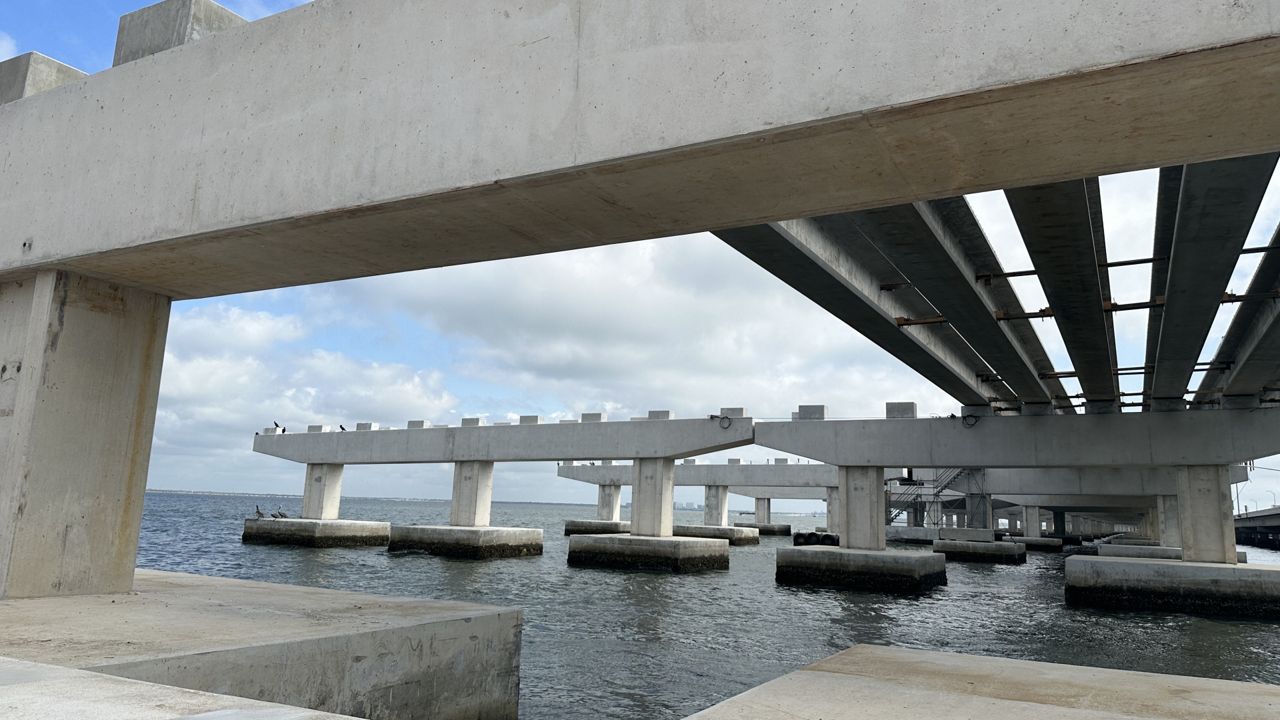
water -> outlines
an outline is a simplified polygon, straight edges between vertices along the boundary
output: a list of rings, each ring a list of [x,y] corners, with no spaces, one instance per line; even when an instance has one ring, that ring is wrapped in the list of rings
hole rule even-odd
[[[242,521],[259,503],[266,511],[280,505],[292,516],[300,514],[300,498],[147,493],[138,563],[143,567],[391,595],[462,600],[524,608],[521,717],[531,720],[589,718],[679,718],[860,642],[1052,662],[1280,684],[1280,623],[1207,619],[1178,614],[1124,613],[1069,609],[1063,603],[1063,556],[1030,552],[1025,566],[948,563],[949,585],[922,599],[781,587],[774,584],[774,550],[790,538],[763,538],[760,547],[732,547],[730,571],[681,576],[568,568],[562,520],[594,517],[594,507],[494,503],[493,525],[544,528],[545,549],[542,557],[481,562],[452,560],[417,554],[392,555],[379,548],[323,550],[240,544]],[[344,498],[343,517],[420,524],[447,524],[448,502]],[[1280,563],[1279,552],[1246,547],[1255,562]],[[786,516],[797,530],[809,530],[824,519]],[[677,522],[701,523],[701,513],[677,512]]]

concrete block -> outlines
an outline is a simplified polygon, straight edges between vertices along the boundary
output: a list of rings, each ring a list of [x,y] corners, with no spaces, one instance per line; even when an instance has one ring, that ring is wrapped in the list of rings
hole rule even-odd
[[[225,695],[212,694],[49,665],[0,658],[0,706],[8,718],[30,720],[64,718],[92,718],[96,720],[165,720],[180,717],[271,720],[355,720],[352,716],[335,714]]]
[[[1183,555],[1181,547],[1122,545],[1108,543],[1097,544],[1097,555],[1101,557],[1116,557],[1139,558],[1173,560],[1182,560]],[[1237,551],[1237,563],[1247,563],[1247,553],[1243,551]]]
[[[519,425],[535,425],[540,424],[540,417],[536,415],[521,415],[519,418]]]
[[[976,542],[993,542],[995,539],[995,531],[991,529],[977,528],[937,528],[938,539],[945,540],[954,540]]]
[[[791,524],[766,523],[740,522],[735,522],[732,527],[743,528],[753,528],[759,531],[759,535],[788,536],[792,534]]]
[[[668,410],[650,410],[647,414],[647,420],[667,420],[672,419],[672,413]]]
[[[979,562],[1005,564],[1021,564],[1026,562],[1026,545],[1009,542],[981,542],[954,540],[938,540],[933,543],[933,553],[943,555],[950,561]]]
[[[389,597],[138,569],[133,593],[25,599],[0,603],[0,655],[193,690],[223,694],[381,720],[517,718],[521,611],[459,602]],[[103,717],[78,711],[62,717]]]
[[[1063,545],[1063,541],[1059,538],[1050,538],[1046,537],[1034,538],[1020,537],[1013,541],[1017,544],[1024,545],[1028,551],[1055,552],[1061,552]]]
[[[593,520],[582,520],[572,519],[564,521],[564,534],[567,536],[583,534],[601,534],[630,533],[632,524],[628,521]]]
[[[374,431],[379,430],[380,427],[378,423],[368,422],[364,422],[362,423],[357,423],[356,428],[357,431]]]
[[[541,555],[543,551],[543,530],[533,528],[423,526],[391,525],[389,551],[424,551],[433,555],[469,559],[493,559]]]
[[[826,405],[799,405],[795,418],[797,420],[825,420],[826,409]]]
[[[581,413],[581,421],[585,423],[588,422],[601,422],[605,420],[605,415],[602,413]]]
[[[573,567],[608,568],[628,570],[643,570],[685,573],[712,570],[727,570],[729,566],[729,542],[721,539],[682,537],[647,537],[628,535],[574,535],[569,540],[568,564]]]
[[[405,429],[425,429],[430,426],[426,421],[418,420],[408,421]]]
[[[339,520],[251,518],[245,520],[242,535],[242,542],[252,544],[274,544],[310,547],[336,547],[385,546],[389,543],[390,524],[386,522]]]
[[[331,432],[331,426],[327,425],[307,425],[307,433],[314,433]]]
[[[1067,603],[1075,605],[1142,611],[1159,610],[1183,611],[1206,615],[1275,618],[1280,616],[1280,565],[1239,565],[1136,558],[1071,556],[1065,562]]]
[[[729,458],[727,462],[728,465],[741,465],[742,463],[741,458]]]
[[[483,425],[483,421],[482,418],[476,417],[471,417],[469,418],[462,418],[461,423],[461,427],[478,427]]]
[[[746,409],[742,407],[729,407],[725,408],[720,408],[719,414],[721,417],[740,418],[746,417]]]
[[[673,535],[679,537],[714,538],[727,540],[731,546],[738,546],[759,544],[760,533],[758,529],[752,528],[703,525],[673,525]]]
[[[913,402],[887,402],[885,414],[886,419],[913,419],[917,418],[917,404]]]
[[[113,65],[117,66],[185,44],[231,28],[247,24],[246,20],[211,0],[166,0],[122,16],[119,25]]]
[[[939,528],[892,526],[886,526],[886,541],[907,543],[930,544],[935,540],[939,539]]]
[[[86,77],[85,73],[38,53],[30,52],[0,62],[0,106],[59,86]]]
[[[828,546],[779,547],[776,557],[776,579],[778,583],[828,586],[861,591],[905,593],[918,593],[946,583],[945,560],[942,556],[930,553],[883,550],[869,550],[851,549]]]

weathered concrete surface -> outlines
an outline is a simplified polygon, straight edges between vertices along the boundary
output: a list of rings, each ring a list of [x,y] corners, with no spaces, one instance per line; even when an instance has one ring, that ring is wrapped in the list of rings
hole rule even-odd
[[[341,486],[344,466],[328,464],[307,464],[304,486],[302,517],[307,519],[330,520],[339,520],[341,497]]]
[[[766,535],[787,536],[792,534],[791,524],[771,523],[739,522],[734,522],[732,527],[741,528],[752,528],[757,530],[760,536]]]
[[[752,444],[752,418],[735,418],[730,428],[723,428],[715,419],[690,419],[424,428],[315,433],[263,433],[254,437],[254,451],[301,463],[360,464],[588,460],[686,457]]]
[[[1275,618],[1280,612],[1280,565],[1248,565],[1131,558],[1072,556],[1066,562],[1066,600],[1071,604],[1132,610],[1170,610],[1212,615]]]
[[[687,720],[779,720],[786,719],[859,720],[866,718],[935,717],[943,707],[947,718],[1027,717],[1048,720],[1127,720],[1140,717],[1155,720],[1271,720],[1280,710],[1280,687],[1262,684],[1136,672],[867,645],[862,644],[760,686],[692,716]]]
[[[944,555],[948,561],[979,562],[1005,564],[1020,564],[1026,562],[1026,545],[1010,542],[983,542],[952,540],[938,540],[933,543],[933,553]]]
[[[1061,552],[1064,543],[1061,538],[1039,537],[1020,537],[1011,540],[1017,544],[1023,545],[1030,551],[1053,552]]]
[[[628,535],[575,535],[570,538],[567,563],[573,567],[585,567],[665,571],[683,573],[711,570],[727,570],[729,566],[729,542],[722,539],[679,537],[647,537]]]
[[[246,24],[246,20],[211,0],[166,0],[127,14],[120,18],[113,64],[117,66],[204,38],[218,32]]]
[[[145,681],[384,720],[430,719],[516,718],[521,618],[520,610],[456,602],[399,598],[143,570],[138,570],[134,593],[0,601],[0,656],[83,669]]]
[[[854,549],[817,545],[778,548],[776,558],[776,580],[780,583],[824,586],[871,592],[918,593],[946,583],[945,558],[933,553]]]
[[[233,720],[354,720],[352,717],[223,695],[218,695],[61,667],[0,658],[0,715],[10,720],[77,720],[81,718],[96,720],[178,720],[182,718],[195,718]]]
[[[514,10],[494,0],[449,7],[398,0],[314,3],[165,52],[163,60],[133,62],[24,101],[20,111],[0,111],[0,157],[8,158],[0,198],[0,267],[16,272],[57,265],[188,298],[591,246],[1273,150],[1280,97],[1268,92],[1280,47],[1274,2],[1142,3],[1077,11],[1071,4],[994,2],[973,8],[939,0],[914,0],[887,14],[872,0],[794,12],[790,6],[759,0],[743,7],[710,3],[677,15],[661,0],[624,3],[538,0]],[[432,68],[415,83],[404,82],[403,67]],[[66,127],[92,116],[93,132],[66,133]],[[24,256],[12,238],[33,238],[34,251]],[[341,57],[318,48],[362,47]],[[263,57],[296,59],[265,66]]]
[[[85,73],[38,53],[30,52],[0,61],[0,106],[59,86],[86,77]]]
[[[937,539],[946,540],[957,540],[979,542],[993,542],[995,539],[995,530],[988,528],[941,528],[937,529]]]
[[[717,538],[728,540],[731,546],[735,546],[759,544],[760,531],[755,528],[700,525],[673,525],[673,535],[679,537]]]
[[[923,544],[930,544],[939,538],[939,528],[935,528],[895,526],[886,526],[886,542],[897,542]]]
[[[129,591],[133,577],[170,305],[168,298],[61,271],[45,271],[28,282],[0,286],[0,480],[0,598],[28,597]]]
[[[567,536],[581,534],[597,534],[630,533],[631,525],[630,521],[584,520],[570,519],[564,521],[564,534]]]
[[[367,521],[257,518],[247,518],[244,522],[241,542],[253,544],[276,544],[321,547],[387,546],[390,535],[390,524],[386,522]]]
[[[1160,559],[1165,560],[1183,560],[1183,553],[1181,547],[1124,545],[1111,543],[1100,543],[1097,547],[1097,554],[1101,557],[1114,557]],[[1247,563],[1247,551],[1236,551],[1237,563]]]
[[[388,551],[424,551],[434,555],[471,559],[492,559],[541,555],[543,551],[543,530],[538,528],[425,526],[391,525]]]
[[[983,417],[970,427],[962,418],[839,420],[820,422],[758,422],[755,426],[755,444],[836,465],[873,466],[1013,468],[1066,467],[1223,466],[1218,479],[1229,480],[1231,476],[1224,466],[1280,453],[1280,408],[1205,412],[1172,412]]]

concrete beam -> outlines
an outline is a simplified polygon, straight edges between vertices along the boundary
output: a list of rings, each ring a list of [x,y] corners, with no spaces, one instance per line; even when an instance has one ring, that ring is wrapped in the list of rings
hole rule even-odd
[[[985,382],[979,378],[993,372],[953,328],[943,324],[899,327],[895,318],[929,316],[935,311],[915,288],[901,286],[906,280],[845,216],[832,216],[717,231],[718,237],[891,354],[964,405],[984,405],[992,398],[1013,399],[1011,391],[1001,383]]]
[[[853,420],[814,422],[762,422],[755,425],[755,444],[836,465],[935,467],[1105,467],[1233,464],[1280,453],[1280,410],[1251,410],[1227,410],[1175,413],[1123,413],[1104,415],[1003,416],[906,420]]]
[[[1213,321],[1221,305],[1221,300],[1277,163],[1277,153],[1188,165],[1184,171],[1169,263],[1167,286],[1164,291],[1164,309],[1154,363],[1152,387],[1152,410],[1177,410],[1186,408],[1184,396]]]
[[[678,464],[675,468],[675,484],[679,486],[731,486],[735,488],[758,487],[834,487],[838,485],[838,468],[823,464],[768,464]],[[560,465],[557,469],[557,476],[602,485],[628,485],[633,482],[634,468],[630,465],[575,465]],[[886,470],[886,477],[899,475],[901,470]]]
[[[513,10],[493,0],[451,6],[395,0],[314,3],[165,52],[164,62],[133,62],[75,83],[75,91],[46,93],[0,108],[0,271],[5,277],[55,265],[180,297],[197,297],[517,256],[890,205],[979,191],[1270,151],[1276,147],[1280,97],[1269,91],[1280,52],[1280,17],[1272,2],[1142,3],[1100,6],[1081,16],[1073,4],[992,2],[977,8],[940,0],[911,0],[886,13],[872,0],[796,12],[784,3],[702,4],[696,12],[676,14],[661,0],[614,3],[536,0]],[[403,68],[430,69],[408,83]]]
[[[432,463],[472,461],[506,462],[598,459],[675,458],[693,456],[750,444],[753,436],[751,418],[734,418],[728,428],[721,427],[724,419],[655,420],[500,426],[480,426],[344,432],[293,433],[267,433],[255,435],[253,451],[297,462],[352,465],[357,464]]]
[[[1158,182],[1149,297],[1154,298],[1163,295],[1167,288],[1169,261],[1177,218],[1184,166],[1178,165],[1160,169]],[[1147,368],[1143,378],[1143,400],[1147,405],[1146,409],[1150,409],[1152,383],[1154,376],[1151,367],[1156,357],[1164,309],[1162,305],[1154,305],[1148,312],[1147,331],[1144,359]]]
[[[1102,288],[1108,270],[1099,267],[1099,257],[1105,263],[1105,239],[1101,232],[1101,223],[1095,228],[1094,216],[1100,216],[1096,177],[1006,190],[1005,194],[1049,303],[1090,409],[1117,412],[1118,384],[1114,374],[1116,351],[1104,304],[1110,297]]]
[[[852,221],[870,241],[907,279],[990,366],[1021,401],[1047,405],[1051,402],[1050,391],[1040,379],[1018,338],[995,317],[1001,309],[977,278],[978,273],[937,209],[930,203],[921,202],[860,212],[853,215]]]
[[[962,493],[976,493],[987,492],[993,495],[1040,495],[1139,496],[1174,495],[1177,491],[1177,469],[1173,467],[1048,467],[1044,468],[993,468],[985,470],[985,479],[965,474],[950,484],[948,489]],[[1234,465],[1228,470],[1231,483],[1245,482],[1249,479],[1246,466]]]

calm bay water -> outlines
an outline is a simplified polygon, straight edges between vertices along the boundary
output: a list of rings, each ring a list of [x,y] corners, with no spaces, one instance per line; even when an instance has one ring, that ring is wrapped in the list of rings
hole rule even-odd
[[[730,571],[681,576],[568,568],[562,520],[593,517],[595,507],[494,503],[492,524],[545,529],[545,549],[542,557],[480,562],[443,559],[421,554],[390,554],[379,548],[321,550],[240,544],[241,525],[257,503],[266,511],[279,506],[296,518],[301,498],[147,492],[139,556],[141,567],[391,595],[460,600],[524,608],[520,717],[532,720],[605,718],[626,719],[679,718],[860,642],[1023,659],[1280,684],[1280,623],[1214,620],[1178,614],[1121,613],[1070,609],[1063,604],[1063,556],[1031,553],[1022,567],[948,563],[948,586],[920,599],[781,587],[774,583],[774,548],[790,543],[789,538],[764,538],[760,546],[732,548]],[[448,502],[347,498],[342,507],[344,518],[424,524],[447,524]],[[1245,547],[1252,561],[1280,564],[1280,552]],[[810,530],[824,518],[782,516],[798,530]],[[676,512],[677,522],[701,523],[701,513]]]

